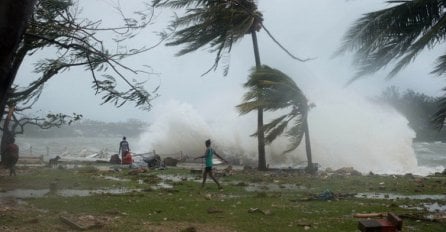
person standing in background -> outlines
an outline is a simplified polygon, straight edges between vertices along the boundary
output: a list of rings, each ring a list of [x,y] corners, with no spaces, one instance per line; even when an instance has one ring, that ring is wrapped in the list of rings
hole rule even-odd
[[[126,153],[130,151],[130,149],[128,141],[127,142],[125,135],[122,139],[122,141],[120,142],[118,154],[121,154],[121,160],[123,159]]]

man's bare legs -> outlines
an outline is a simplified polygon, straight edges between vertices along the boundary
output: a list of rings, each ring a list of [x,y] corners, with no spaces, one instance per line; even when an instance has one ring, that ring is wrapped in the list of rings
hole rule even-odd
[[[213,175],[212,169],[210,170],[205,169],[204,174],[203,172],[203,177],[202,188],[203,188],[207,178],[207,175],[209,175],[213,181],[217,184],[218,188],[218,189],[222,189],[221,185],[220,184]]]

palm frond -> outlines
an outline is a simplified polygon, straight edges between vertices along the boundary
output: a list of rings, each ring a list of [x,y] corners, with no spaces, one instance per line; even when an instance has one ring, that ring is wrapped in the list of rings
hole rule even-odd
[[[352,80],[377,71],[385,67],[394,60],[396,64],[390,72],[388,76],[389,78],[393,76],[416,58],[420,51],[427,48],[431,48],[445,39],[446,33],[446,25],[445,10],[446,2],[442,0],[418,0],[416,1],[403,1],[389,8],[366,14],[353,25],[345,35],[343,44],[336,54],[340,54],[349,51],[353,51],[355,56],[355,64],[358,65],[358,71]]]
[[[446,95],[444,95],[438,99],[438,109],[436,113],[432,116],[433,118],[433,120],[432,120],[434,124],[438,129],[442,129],[444,127],[444,123],[446,119]],[[446,88],[443,88],[443,91],[446,91]]]
[[[287,126],[289,121],[285,120],[284,120],[287,116],[288,115],[284,115],[284,116],[277,118],[271,122],[265,125],[264,124],[265,138],[265,142],[268,144],[274,141],[278,136],[282,135]]]
[[[287,135],[288,139],[289,137],[289,142],[290,142],[287,148],[283,153],[284,154],[288,153],[296,149],[300,144],[303,138],[305,132],[303,128],[302,123],[299,123],[297,124],[288,130]]]
[[[257,10],[256,4],[251,0],[224,1],[218,0],[153,0],[152,5],[156,7],[167,7],[175,9],[184,8],[187,10],[184,16],[175,18],[170,25],[171,28],[177,28],[166,45],[171,46],[183,45],[185,47],[176,54],[179,56],[193,52],[204,47],[209,47],[210,52],[216,53],[213,65],[203,75],[217,68],[220,61],[223,55],[230,52],[232,45],[240,40],[254,28],[254,25],[262,21],[262,15]],[[223,74],[227,74],[227,65]]]
[[[258,109],[262,104],[260,102],[256,101],[252,101],[250,102],[245,102],[236,106],[241,116],[242,115],[243,115],[251,112]]]
[[[439,75],[442,75],[446,73],[446,55],[441,55],[443,56],[438,57],[436,61],[436,65],[432,73],[435,73]]]
[[[244,97],[244,102],[237,106],[240,114],[245,114],[258,109],[260,106],[264,111],[291,110],[287,113],[274,119],[267,124],[263,125],[266,143],[271,143],[286,131],[285,135],[290,138],[290,144],[286,152],[294,150],[301,141],[304,132],[303,123],[303,114],[308,111],[308,105],[306,97],[297,85],[294,80],[282,72],[264,65],[259,68],[252,68],[248,80],[244,85],[248,90]],[[288,131],[287,128],[290,122],[294,125]]]

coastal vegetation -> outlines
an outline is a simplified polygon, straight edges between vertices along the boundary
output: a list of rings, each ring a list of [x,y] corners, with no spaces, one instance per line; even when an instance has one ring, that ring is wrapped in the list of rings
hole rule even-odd
[[[343,44],[339,50],[338,54],[349,52],[353,53],[354,57],[353,61],[357,68],[357,72],[351,80],[352,81],[365,76],[385,69],[390,66],[390,71],[387,76],[389,78],[393,77],[418,57],[423,51],[434,49],[445,42],[446,28],[446,22],[444,18],[446,15],[446,2],[439,0],[424,0],[414,1],[408,0],[406,1],[387,1],[390,5],[386,8],[365,14],[354,23],[345,34]],[[446,94],[438,99],[438,105],[433,120],[438,128],[442,128],[446,120]],[[446,56],[444,54],[437,57],[435,66],[431,73],[442,76],[446,73]]]
[[[381,95],[375,98],[376,101],[390,105],[404,116],[408,121],[408,125],[413,129],[416,134],[414,141],[421,142],[446,141],[446,131],[440,130],[435,122],[435,114],[438,109],[440,97],[434,97],[409,89],[402,91],[395,86],[391,86],[384,90]]]

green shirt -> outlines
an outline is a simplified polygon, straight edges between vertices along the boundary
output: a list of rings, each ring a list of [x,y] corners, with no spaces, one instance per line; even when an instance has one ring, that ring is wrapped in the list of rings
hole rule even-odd
[[[207,148],[206,152],[205,153],[205,161],[206,167],[212,167],[213,165],[213,155],[214,153],[212,148]]]

